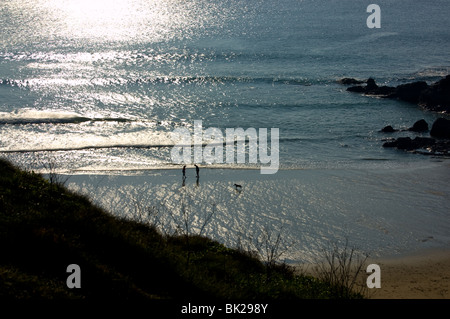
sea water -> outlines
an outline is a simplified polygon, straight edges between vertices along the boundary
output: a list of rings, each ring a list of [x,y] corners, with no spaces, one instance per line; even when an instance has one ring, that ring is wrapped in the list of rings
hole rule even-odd
[[[140,186],[162,195],[159,184],[141,180],[149,174],[168,174],[166,188],[179,188],[179,167],[171,161],[170,152],[174,144],[170,134],[177,128],[193,129],[194,121],[201,120],[204,128],[279,128],[280,171],[274,176],[265,178],[251,173],[241,198],[255,205],[236,204],[241,214],[266,216],[253,222],[260,234],[264,226],[282,221],[293,226],[301,211],[313,214],[318,223],[311,225],[313,219],[301,220],[314,240],[327,240],[343,230],[332,226],[336,220],[365,220],[366,225],[405,225],[402,219],[383,220],[386,213],[395,211],[403,218],[412,221],[426,210],[435,217],[398,230],[403,239],[422,223],[440,231],[412,236],[408,244],[439,238],[439,244],[448,245],[449,188],[445,182],[449,173],[447,161],[381,147],[387,137],[428,135],[403,132],[386,135],[378,131],[386,125],[405,130],[423,117],[429,124],[442,115],[424,111],[415,105],[393,100],[380,99],[347,92],[345,86],[336,82],[343,77],[374,78],[379,85],[395,85],[421,80],[431,83],[450,73],[450,3],[446,1],[378,1],[381,11],[381,28],[367,28],[367,2],[356,1],[270,0],[181,1],[175,0],[124,0],[94,1],[10,0],[0,3],[0,151],[2,156],[23,167],[45,173],[50,165],[56,172],[73,176],[71,186],[78,190],[87,189],[98,203],[113,192],[123,204]],[[202,165],[216,171],[217,179],[201,180],[202,208],[212,195],[208,190],[226,189],[232,188],[231,180],[221,180],[232,173],[218,173],[231,168],[255,168],[249,163],[227,165]],[[210,228],[208,234],[224,241],[237,236],[239,222],[219,223],[219,219],[232,220],[233,213],[226,209],[226,199],[216,200],[216,228]],[[429,174],[420,170],[424,168],[438,169],[440,174],[431,173],[439,188],[411,183],[410,175],[420,171],[423,181]],[[370,232],[359,231],[352,239],[360,243],[362,234],[377,242],[376,247],[391,247]],[[88,173],[101,176],[90,184],[75,175]],[[174,206],[180,199],[167,189],[166,195],[156,196],[160,201],[172,198]],[[129,175],[126,180],[103,182],[113,175]],[[379,190],[376,182],[380,173],[386,191]],[[289,237],[299,233],[299,227],[290,226]],[[416,203],[405,210],[399,203]],[[91,191],[105,186],[103,195]],[[357,231],[358,225],[350,223],[347,229]],[[387,185],[389,174],[393,174],[393,185]],[[360,183],[372,187],[363,193]],[[280,197],[289,203],[280,209]],[[311,182],[308,192],[293,191],[305,188]],[[391,238],[390,243],[395,246],[399,238]],[[340,214],[341,219],[329,217],[333,213]],[[364,219],[369,209],[372,217]],[[299,170],[308,176],[302,179]],[[376,193],[378,197],[365,201]]]

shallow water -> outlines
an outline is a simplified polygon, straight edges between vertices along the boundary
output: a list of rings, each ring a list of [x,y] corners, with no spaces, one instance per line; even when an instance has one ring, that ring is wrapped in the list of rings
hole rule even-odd
[[[382,163],[369,160],[383,160],[387,167],[418,160],[381,147],[386,136],[377,131],[389,124],[401,129],[410,127],[423,117],[430,125],[439,115],[423,111],[414,105],[365,97],[345,91],[346,87],[335,82],[342,77],[375,78],[379,84],[394,85],[416,80],[433,82],[450,72],[450,23],[447,17],[450,7],[449,1],[435,1],[432,6],[420,1],[378,1],[382,11],[382,29],[368,29],[365,23],[367,17],[366,6],[352,1],[319,2],[310,0],[256,1],[179,1],[175,0],[153,1],[134,0],[92,1],[11,0],[2,2],[0,13],[0,84],[0,153],[18,163],[36,169],[40,169],[38,157],[58,163],[58,169],[63,172],[161,168],[174,165],[169,153],[174,143],[169,134],[178,126],[192,130],[195,120],[202,120],[204,128],[216,127],[223,131],[227,128],[280,128],[280,166],[286,168],[369,168]],[[233,166],[247,167],[248,163]]]

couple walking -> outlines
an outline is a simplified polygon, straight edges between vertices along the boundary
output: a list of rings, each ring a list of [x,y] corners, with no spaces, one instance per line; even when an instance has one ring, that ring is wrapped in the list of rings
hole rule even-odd
[[[199,177],[199,168],[196,164],[194,165],[196,169],[196,176],[198,180]],[[182,170],[183,176],[184,179],[186,176],[186,165],[184,165]]]

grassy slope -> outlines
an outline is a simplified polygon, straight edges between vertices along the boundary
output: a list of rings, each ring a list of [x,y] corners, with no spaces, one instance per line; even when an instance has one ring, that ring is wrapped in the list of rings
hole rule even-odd
[[[294,275],[293,270],[284,265],[269,268],[248,253],[227,248],[215,241],[199,236],[180,237],[165,237],[152,227],[115,217],[92,204],[88,198],[73,193],[59,185],[50,183],[39,175],[20,170],[7,162],[0,159],[0,299],[46,299],[129,300],[206,298],[235,299],[269,299],[326,298],[333,297],[326,285],[311,277]],[[66,269],[69,264],[78,264],[81,269],[81,289],[69,289],[66,285],[67,274]]]

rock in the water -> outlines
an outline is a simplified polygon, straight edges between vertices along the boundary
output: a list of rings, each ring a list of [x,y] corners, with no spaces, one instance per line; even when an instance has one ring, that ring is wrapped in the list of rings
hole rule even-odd
[[[429,86],[426,90],[422,91],[422,93],[419,100],[419,104],[433,111],[444,112],[450,112],[450,75],[447,75],[445,78]]]
[[[370,78],[367,81],[367,85],[365,86],[354,86],[347,88],[347,91],[359,93],[365,93],[363,94],[382,96],[387,97],[395,92],[395,88],[386,86],[383,86],[379,87],[376,83],[374,79]]]
[[[395,129],[390,125],[386,126],[380,131],[386,133],[390,133],[398,131],[399,130]]]
[[[442,138],[450,138],[450,120],[445,119],[443,118],[439,118],[433,123],[432,128],[430,132],[430,135],[435,137]]]
[[[412,103],[419,103],[422,92],[428,88],[428,84],[427,83],[423,81],[418,81],[420,82],[415,82],[401,85],[397,86],[395,90],[391,96],[389,97],[394,98],[398,98],[398,99]]]
[[[409,137],[401,137],[384,143],[382,147],[390,147],[422,154],[431,155],[442,156],[450,154],[450,120],[443,118],[438,118],[433,124],[430,133],[431,137],[417,137],[413,139]],[[419,131],[429,126],[423,119],[415,123],[413,127],[408,130],[415,130]],[[390,131],[389,125],[382,130]]]
[[[411,137],[399,137],[399,138],[391,142],[387,142],[383,144],[383,147],[395,147],[402,150],[407,150],[409,151],[417,149],[428,148],[432,147],[436,144],[436,140],[432,138],[424,137],[417,137],[414,139],[409,138]]]
[[[338,83],[345,85],[353,85],[366,83],[366,81],[359,80],[352,78],[344,78],[340,80],[338,80]]]
[[[424,108],[429,110],[441,112],[450,112],[450,75],[447,75],[445,78],[433,84],[429,85],[423,81],[418,81],[406,84],[399,85],[396,87],[382,86],[378,86],[373,79],[368,79],[366,87],[358,85],[347,88],[347,91],[372,95],[383,96],[381,97],[396,99],[420,105]],[[351,80],[346,83],[353,84]]]
[[[379,86],[375,92],[375,95],[378,95],[384,97],[389,97],[395,90],[395,88],[387,86],[381,86],[380,88]]]
[[[412,145],[412,141],[410,137],[399,137],[399,138],[391,142],[387,142],[383,144],[383,147],[395,147],[399,149],[414,149],[410,146]]]
[[[428,123],[423,119],[420,120],[414,123],[414,124],[410,129],[409,127],[409,131],[417,132],[421,132],[428,131]]]
[[[351,92],[360,93],[364,93],[366,92],[366,88],[362,86],[353,86],[348,88],[347,87],[347,91]]]
[[[434,138],[426,137],[417,137],[412,140],[414,149],[427,148],[433,147],[436,143],[436,141]]]
[[[370,78],[369,78],[367,82],[366,89],[368,91],[373,91],[377,89],[378,87],[378,86],[375,81],[374,79]]]

